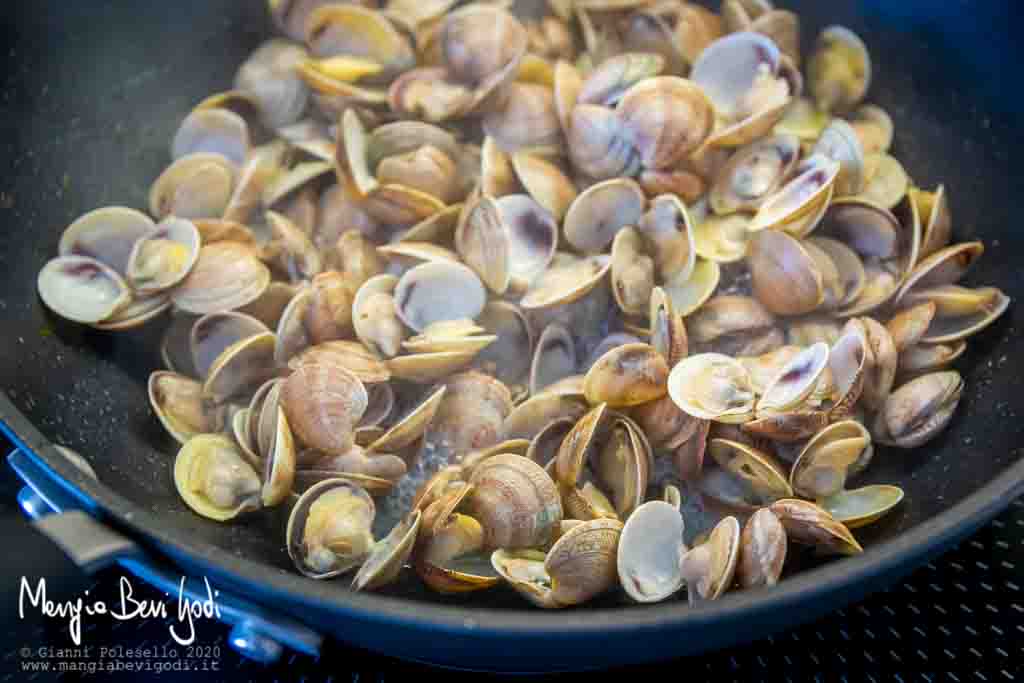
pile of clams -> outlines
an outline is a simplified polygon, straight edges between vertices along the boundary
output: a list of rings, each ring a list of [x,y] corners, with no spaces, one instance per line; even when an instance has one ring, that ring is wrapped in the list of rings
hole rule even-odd
[[[282,536],[298,571],[317,580],[348,575],[354,590],[379,589],[408,571],[442,594],[490,590],[503,583],[541,608],[569,607],[614,590],[639,603],[669,599],[683,589],[690,604],[782,580],[796,546],[838,556],[863,552],[853,530],[881,519],[905,497],[898,485],[860,485],[858,479],[884,447],[915,448],[938,436],[956,411],[965,383],[953,366],[972,336],[999,319],[1010,303],[999,289],[960,283],[985,250],[980,241],[956,243],[947,192],[918,186],[893,154],[894,120],[866,99],[873,67],[864,43],[846,27],[826,27],[806,56],[800,53],[800,19],[766,0],[723,0],[720,14],[678,0],[551,0],[548,11],[517,13],[505,3],[383,0],[379,4],[269,0],[281,36],[266,41],[238,70],[233,89],[209,96],[185,117],[170,146],[171,162],[151,186],[148,209],[98,208],[70,224],[37,280],[41,301],[61,317],[102,330],[126,330],[157,320],[167,324],[160,352],[165,366],[148,379],[151,409],[180,447],[172,471],[181,499],[198,515],[224,523],[280,505],[291,510]]]

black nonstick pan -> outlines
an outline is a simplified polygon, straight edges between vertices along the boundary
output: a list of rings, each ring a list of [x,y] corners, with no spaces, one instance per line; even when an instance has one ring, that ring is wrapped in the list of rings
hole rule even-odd
[[[115,204],[144,207],[148,186],[168,161],[168,143],[182,117],[205,95],[228,88],[238,63],[270,33],[264,1],[184,0],[174,3],[37,0],[31,3],[5,3],[0,12],[0,160],[0,422],[21,450],[10,461],[38,495],[24,494],[23,505],[31,510],[84,508],[116,534],[74,518],[63,527],[99,533],[76,535],[82,562],[119,557],[131,569],[158,583],[179,574],[207,578],[222,591],[239,644],[257,656],[272,657],[278,643],[314,651],[322,634],[395,656],[460,667],[510,671],[580,669],[679,656],[751,639],[816,617],[886,586],[981,525],[1024,490],[1022,381],[1024,360],[1017,341],[1024,319],[1019,305],[973,341],[959,366],[968,386],[949,430],[920,450],[879,453],[866,481],[901,484],[907,501],[883,521],[858,533],[867,552],[788,576],[775,589],[731,592],[718,601],[695,609],[678,600],[649,607],[629,606],[613,595],[585,608],[555,612],[533,610],[506,589],[464,598],[439,598],[408,580],[383,594],[353,594],[344,582],[316,582],[294,574],[283,547],[283,517],[270,515],[226,526],[204,521],[184,508],[170,479],[174,445],[151,414],[144,394],[147,374],[159,365],[157,343],[167,319],[132,333],[104,333],[66,323],[47,312],[36,296],[36,274],[56,251],[59,234],[75,217],[94,207]],[[866,38],[876,68],[870,98],[891,112],[896,124],[895,151],[912,177],[923,188],[945,183],[951,197],[956,239],[983,239],[988,250],[970,281],[999,286],[1018,303],[1024,295],[1021,158],[1024,153],[1024,99],[1020,94],[1021,53],[1009,36],[1018,23],[1010,3],[781,2],[802,16],[805,41],[827,23],[844,23]],[[51,446],[56,442],[84,453],[100,477],[98,483],[83,476]]]

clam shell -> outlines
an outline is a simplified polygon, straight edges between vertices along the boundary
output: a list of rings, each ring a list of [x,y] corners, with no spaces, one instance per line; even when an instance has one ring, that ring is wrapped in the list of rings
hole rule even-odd
[[[617,571],[622,587],[630,598],[641,603],[659,602],[668,598],[677,592],[684,583],[680,565],[680,557],[686,550],[683,540],[684,522],[677,508],[663,501],[650,501],[638,507],[627,520],[622,530],[617,551]]]
[[[342,455],[350,449],[354,442],[352,432],[366,410],[368,399],[366,389],[356,376],[339,366],[306,364],[295,370],[281,386],[281,404],[295,434],[304,444],[330,455]]]
[[[191,327],[188,342],[191,353],[192,365],[199,377],[205,378],[209,375],[210,369],[216,360],[227,348],[252,336],[269,332],[266,326],[257,319],[242,313],[233,311],[221,313],[212,313],[199,318]]]
[[[58,256],[81,256],[96,259],[112,269],[123,277],[127,276],[131,255],[136,242],[153,231],[155,224],[146,214],[129,208],[113,206],[96,209],[81,216],[65,229],[61,236],[58,248]]]
[[[626,226],[635,225],[640,219],[646,200],[642,190],[635,181],[625,178],[616,178],[593,185],[577,196],[565,215],[564,228],[567,241],[577,250],[589,253],[601,252],[611,243],[617,232]]]
[[[178,158],[161,174],[151,187],[149,195],[149,211],[155,218],[162,219],[172,215],[180,218],[217,218],[222,216],[230,201],[235,185],[238,169],[230,160],[220,154],[195,153]]]
[[[706,353],[687,357],[678,363],[669,374],[667,385],[669,394],[678,407],[686,413],[698,418],[731,423],[745,422],[753,414],[755,397],[746,368],[738,361],[728,356],[714,353]]]
[[[486,301],[486,290],[475,273],[461,264],[445,262],[428,262],[410,269],[399,280],[394,288],[395,311],[399,318],[412,329],[420,333],[428,325],[440,321],[467,318],[473,319],[480,314]],[[458,297],[448,296],[452,291],[461,293]]]
[[[201,247],[196,263],[187,277],[172,293],[172,301],[177,310],[200,315],[237,309],[253,302],[263,294],[269,285],[271,276],[269,270],[255,255],[250,248],[236,242],[219,242]]]
[[[467,513],[479,520],[484,530],[484,547],[490,549],[502,548],[507,549],[539,547],[549,542],[562,516],[561,500],[554,482],[540,466],[525,457],[507,454],[490,457],[475,468],[469,482],[474,487],[466,501]]]
[[[589,369],[584,380],[583,391],[590,404],[606,403],[613,407],[626,407],[648,402],[664,395],[669,369],[664,357],[649,344],[624,344],[608,351]]]
[[[218,521],[227,521],[243,513],[257,509],[260,504],[260,480],[256,473],[244,459],[232,440],[220,434],[201,434],[188,440],[179,451],[174,461],[174,481],[178,492],[185,504],[197,514]]]
[[[84,256],[60,256],[47,262],[40,271],[37,280],[37,291],[44,304],[50,309],[62,317],[79,323],[94,324],[108,319],[131,302],[131,294],[127,284],[116,271],[98,260]]]

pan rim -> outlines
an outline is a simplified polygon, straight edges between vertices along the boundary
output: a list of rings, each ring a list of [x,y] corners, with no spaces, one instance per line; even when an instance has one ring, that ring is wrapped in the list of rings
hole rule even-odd
[[[230,577],[233,583],[257,589],[247,596],[267,606],[261,592],[271,587],[280,597],[268,606],[279,611],[282,604],[329,611],[357,620],[398,623],[408,628],[455,631],[481,638],[508,636],[546,637],[557,633],[560,637],[672,628],[689,628],[783,610],[866,582],[892,572],[915,567],[928,556],[994,517],[1024,493],[1024,460],[1018,460],[993,479],[945,511],[910,528],[905,534],[880,542],[861,555],[841,558],[789,578],[769,590],[736,591],[694,610],[682,600],[643,607],[594,608],[583,611],[554,611],[444,605],[337,588],[337,583],[319,582],[282,572],[277,567],[234,555],[217,546],[204,544],[201,555],[183,529],[163,524],[155,513],[135,503],[101,482],[92,480],[73,467],[12,403],[5,392],[0,391],[0,427],[18,447],[37,459],[79,497],[85,497],[118,526],[161,547],[162,558],[186,557]],[[288,615],[302,620],[301,614],[285,609]],[[412,603],[421,609],[408,610]]]

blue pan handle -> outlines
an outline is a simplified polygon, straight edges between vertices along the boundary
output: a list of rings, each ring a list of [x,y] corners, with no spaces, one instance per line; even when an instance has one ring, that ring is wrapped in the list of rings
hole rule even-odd
[[[57,545],[80,570],[91,573],[115,564],[159,590],[171,595],[181,594],[190,600],[201,602],[207,598],[207,586],[204,580],[185,576],[183,588],[180,583],[182,577],[148,554],[133,540],[111,529],[92,516],[34,458],[19,449],[7,456],[8,463],[26,485],[18,494],[19,506],[35,528]],[[286,648],[318,657],[323,636],[297,621],[276,615],[244,599],[218,589],[216,602],[222,621],[232,626],[229,638],[230,645],[244,657],[263,663],[270,663],[278,659]]]

